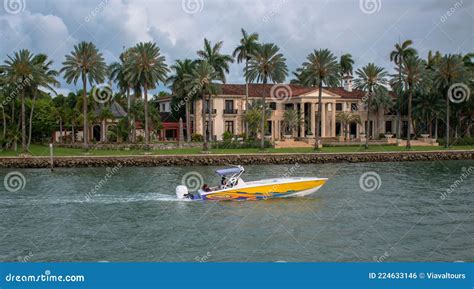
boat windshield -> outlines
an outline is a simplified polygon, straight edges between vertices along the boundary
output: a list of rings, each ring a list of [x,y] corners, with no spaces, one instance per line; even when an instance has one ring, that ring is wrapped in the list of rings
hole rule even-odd
[[[220,176],[228,176],[232,175],[239,174],[244,171],[242,167],[230,167],[232,168],[227,168],[216,170],[216,173]]]

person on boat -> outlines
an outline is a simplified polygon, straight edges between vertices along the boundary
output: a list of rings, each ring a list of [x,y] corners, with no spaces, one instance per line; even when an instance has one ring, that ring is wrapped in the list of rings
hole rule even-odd
[[[212,191],[208,185],[206,184],[205,183],[202,187],[202,190],[205,192],[211,192]]]
[[[221,183],[221,188],[224,188],[226,186],[227,180],[225,176],[222,176]]]

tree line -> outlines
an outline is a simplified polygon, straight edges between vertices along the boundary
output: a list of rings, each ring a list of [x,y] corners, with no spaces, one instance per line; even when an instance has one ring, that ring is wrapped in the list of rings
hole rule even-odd
[[[1,138],[2,148],[17,149],[17,143],[21,143],[22,152],[27,152],[32,141],[47,138],[58,126],[62,137],[64,124],[73,131],[72,143],[80,125],[83,132],[89,132],[89,125],[95,120],[111,118],[110,104],[115,101],[126,107],[127,117],[121,120],[110,137],[132,143],[137,142],[136,129],[137,121],[144,124],[144,141],[146,148],[150,142],[150,132],[161,128],[155,97],[149,106],[149,92],[162,84],[172,90],[172,103],[173,113],[182,114],[186,122],[186,141],[191,141],[190,111],[192,102],[197,99],[203,99],[202,116],[203,122],[207,118],[207,130],[204,124],[202,130],[203,149],[207,150],[212,137],[212,101],[212,97],[220,93],[220,85],[225,83],[231,62],[244,63],[243,74],[246,83],[245,138],[257,138],[260,133],[260,147],[264,147],[264,133],[268,111],[264,92],[258,104],[248,102],[250,83],[275,84],[284,82],[289,74],[286,59],[275,43],[260,43],[258,33],[248,33],[242,28],[242,38],[231,55],[222,53],[223,41],[213,43],[206,38],[202,49],[198,51],[195,59],[178,59],[170,67],[156,43],[150,42],[140,43],[123,51],[118,61],[108,65],[99,49],[91,42],[80,42],[66,55],[59,71],[52,69],[53,61],[44,54],[34,54],[24,48],[7,57],[0,69],[0,98],[3,128]],[[438,121],[445,121],[444,135],[446,147],[450,144],[450,137],[471,136],[474,102],[469,93],[473,85],[474,66],[472,59],[474,54],[444,54],[430,51],[424,60],[414,48],[411,39],[401,43],[396,43],[393,50],[386,55],[394,65],[395,73],[391,74],[384,68],[370,62],[355,71],[355,88],[365,92],[364,103],[367,107],[368,119],[380,109],[396,111],[396,140],[401,138],[401,115],[408,115],[407,146],[410,149],[412,136],[425,132],[438,138]],[[309,87],[319,87],[319,99],[318,112],[322,109],[322,88],[327,87],[340,87],[345,77],[352,77],[354,72],[354,61],[351,54],[346,53],[339,58],[328,49],[314,49],[293,73],[291,83]],[[78,92],[63,96],[56,93],[61,75],[68,84],[80,85]],[[315,149],[319,149],[321,116],[317,112]],[[89,148],[88,133],[84,133],[82,140],[84,148]],[[342,122],[351,122],[351,116],[340,116]],[[118,93],[113,94],[111,88],[114,83],[119,88]],[[105,100],[97,100],[97,94],[105,93]],[[100,108],[99,115],[92,113]]]

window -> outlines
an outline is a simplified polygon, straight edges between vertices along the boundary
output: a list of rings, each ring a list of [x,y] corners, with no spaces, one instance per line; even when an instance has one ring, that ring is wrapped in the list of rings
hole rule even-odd
[[[165,112],[166,110],[166,104],[164,103],[162,103],[162,110],[160,111]]]
[[[336,103],[336,111],[342,111],[342,103]]]
[[[265,128],[265,135],[268,136],[272,135],[272,121],[267,121],[267,126]]]
[[[269,108],[272,110],[276,110],[276,102],[270,102],[269,104]]]
[[[234,109],[234,101],[232,100],[225,100],[225,111],[229,113],[232,113]]]
[[[225,131],[230,132],[233,136],[234,132],[234,121],[225,121]]]
[[[291,104],[285,104],[285,110],[287,110],[294,109],[294,105],[290,103]]]
[[[385,132],[387,133],[391,133],[392,131],[392,121],[386,121],[385,126]]]
[[[358,107],[357,103],[351,103],[351,112],[355,112],[358,111]]]

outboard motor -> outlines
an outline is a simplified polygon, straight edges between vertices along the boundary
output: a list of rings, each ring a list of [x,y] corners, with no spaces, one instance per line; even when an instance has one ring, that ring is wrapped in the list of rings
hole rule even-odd
[[[176,187],[176,195],[178,199],[194,199],[194,197],[190,192],[189,194],[188,189],[187,187],[183,185],[180,185]]]

